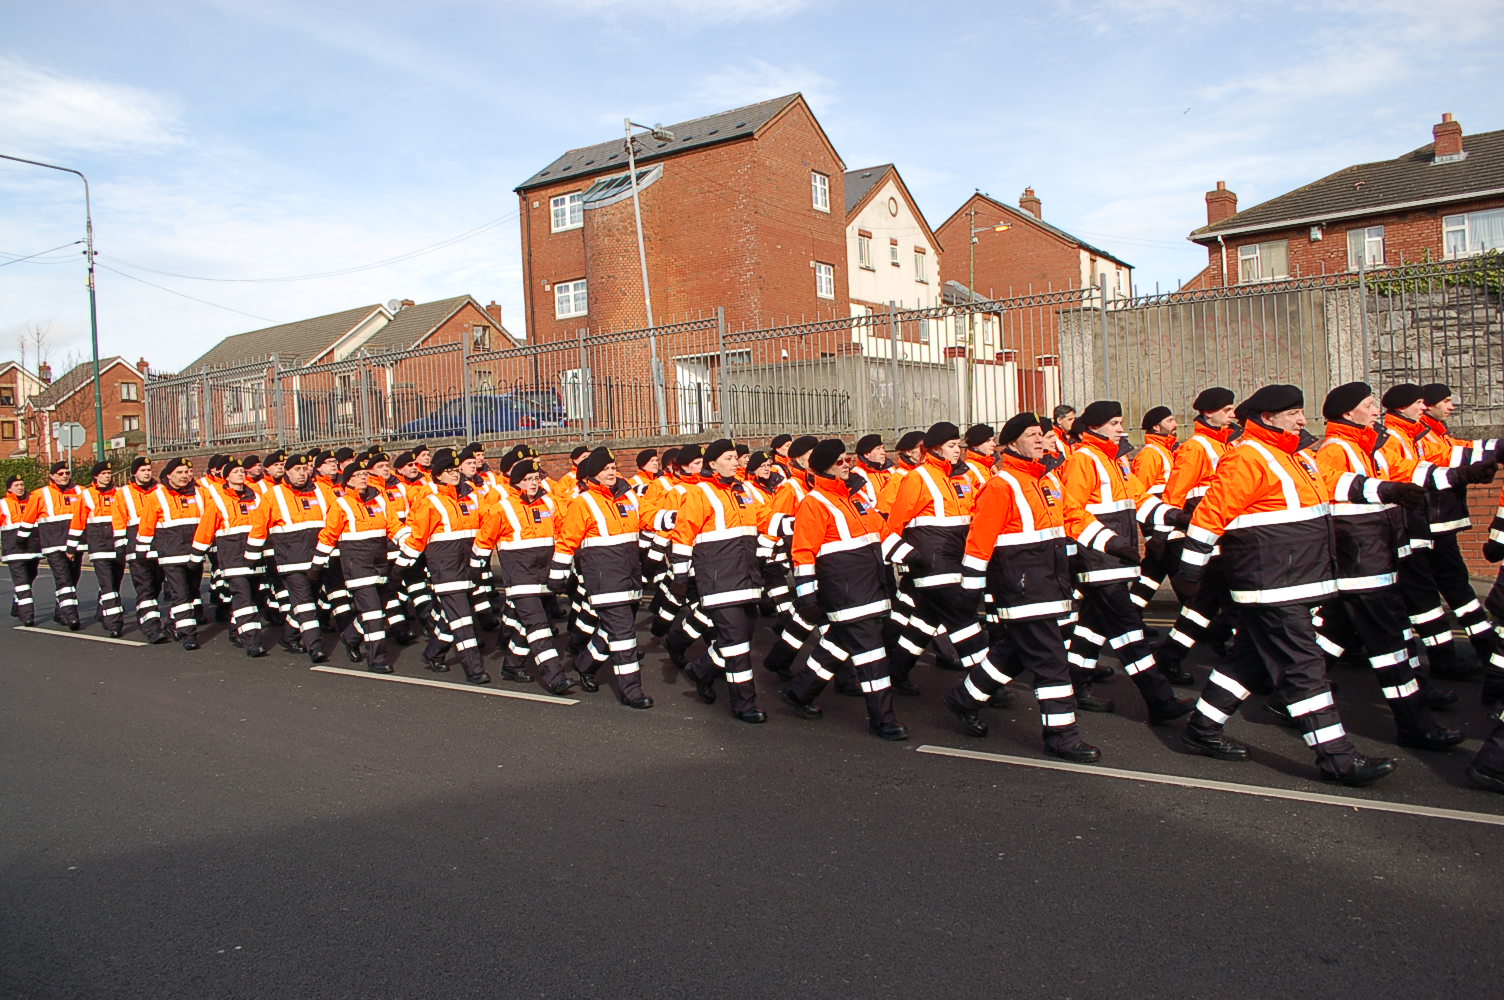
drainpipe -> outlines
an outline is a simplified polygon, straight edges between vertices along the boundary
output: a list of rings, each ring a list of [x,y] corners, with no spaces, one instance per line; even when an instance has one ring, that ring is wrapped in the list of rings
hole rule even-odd
[[[1221,252],[1222,286],[1227,286],[1227,259],[1225,243],[1223,236],[1219,234],[1217,237]]]

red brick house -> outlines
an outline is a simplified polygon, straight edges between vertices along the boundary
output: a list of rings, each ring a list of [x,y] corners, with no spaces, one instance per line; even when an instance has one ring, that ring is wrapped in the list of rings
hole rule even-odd
[[[72,452],[75,462],[86,463],[94,455],[96,440],[95,402],[92,360],[76,366],[55,381],[50,381],[50,368],[43,364],[40,374],[46,385],[28,399],[24,407],[25,433],[32,445],[31,452],[44,464],[64,459],[68,455],[52,434],[52,424],[70,422],[83,425],[86,441]],[[143,358],[134,367],[121,356],[100,358],[100,383],[106,451],[139,446],[144,443],[144,390],[145,374],[149,367]]]
[[[1240,212],[1236,195],[1221,182],[1205,195],[1208,222],[1187,237],[1208,250],[1208,266],[1185,287],[1209,287],[1358,271],[1360,263],[1369,268],[1464,258],[1489,250],[1504,249],[1504,130],[1464,137],[1460,124],[1448,113],[1433,128],[1433,142],[1390,160],[1354,165]]]
[[[39,377],[15,361],[0,362],[0,458],[19,457],[28,453],[29,445],[25,407],[31,396],[45,388],[46,384]]]

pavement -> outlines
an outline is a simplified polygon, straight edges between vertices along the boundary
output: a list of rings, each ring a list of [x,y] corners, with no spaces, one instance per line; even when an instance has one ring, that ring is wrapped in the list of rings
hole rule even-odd
[[[1319,785],[1305,745],[1251,703],[1229,731],[1255,748],[1253,762],[1232,765],[1174,752],[1178,727],[1150,728],[1131,683],[1120,675],[1106,685],[1121,714],[1080,716],[1085,735],[1104,750],[1102,768],[1054,769],[1040,751],[1034,699],[1024,690],[1008,710],[986,710],[993,734],[983,741],[962,736],[938,697],[960,675],[919,667],[923,697],[897,704],[913,738],[893,745],[867,735],[860,700],[824,694],[825,720],[805,722],[777,701],[773,675],[757,672],[767,725],[732,720],[724,698],[705,707],[644,630],[644,684],[658,705],[646,713],[619,706],[608,690],[553,702],[481,692],[542,693],[536,685],[475,688],[423,671],[416,646],[400,651],[395,684],[361,672],[318,671],[279,650],[252,662],[210,626],[203,650],[102,641],[92,622],[82,633],[4,629],[0,652],[0,998],[66,998],[854,997],[1493,996],[1504,967],[1496,927],[1504,797],[1470,788],[1462,772],[1486,729],[1475,683],[1458,683],[1459,709],[1444,716],[1471,736],[1459,751],[1434,755],[1398,750],[1371,676],[1340,675],[1343,719],[1365,752],[1401,756],[1399,772],[1370,790]]]

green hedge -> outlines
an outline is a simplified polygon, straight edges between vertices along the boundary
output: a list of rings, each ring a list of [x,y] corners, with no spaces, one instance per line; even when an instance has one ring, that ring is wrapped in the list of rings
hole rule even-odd
[[[44,484],[46,477],[45,468],[36,460],[32,458],[16,458],[14,459],[0,459],[0,483],[7,482],[12,475],[19,475],[25,481],[29,489],[36,490]]]

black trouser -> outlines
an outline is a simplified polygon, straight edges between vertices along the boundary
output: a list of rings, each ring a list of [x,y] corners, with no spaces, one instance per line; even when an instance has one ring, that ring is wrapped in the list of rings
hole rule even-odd
[[[709,635],[707,646],[714,641],[714,623],[705,611],[701,609],[698,597],[692,588],[691,580],[691,591],[681,603],[680,609],[664,640],[664,646],[682,656],[686,653],[694,643]]]
[[[506,597],[502,617],[511,634],[508,638],[503,663],[510,669],[518,669],[531,663],[536,677],[545,688],[551,688],[565,679],[564,661],[559,655],[555,635],[542,596],[538,594],[518,594]]]
[[[1138,578],[1130,583],[1130,596],[1134,604],[1141,609],[1146,608],[1173,567],[1178,564],[1178,552],[1182,546],[1180,541],[1171,542],[1167,540],[1162,544],[1147,545],[1140,569]]]
[[[724,672],[728,687],[730,707],[733,714],[758,710],[751,658],[751,635],[754,624],[755,602],[696,609],[696,613],[708,618],[714,631],[714,637],[706,653],[689,665],[688,672],[698,681],[711,680],[716,673]]]
[[[886,651],[882,639],[882,616],[843,622],[829,622],[816,649],[792,679],[788,690],[798,700],[807,704],[812,703],[836,675],[838,662],[846,662],[853,668],[865,698],[869,721],[874,727],[896,722]]]
[[[256,576],[239,574],[221,575],[228,590],[231,611],[230,626],[232,633],[246,649],[260,645],[262,625],[260,611]]]
[[[635,602],[590,607],[596,626],[587,647],[576,659],[576,665],[582,674],[593,676],[603,664],[610,663],[612,670],[610,683],[618,698],[624,703],[644,696],[640,676],[639,655],[635,626]]]
[[[28,559],[12,559],[7,561],[9,569],[13,592],[12,616],[18,618],[23,625],[32,626],[35,620],[33,593],[33,585],[38,573],[40,557],[36,556]]]
[[[470,600],[469,579],[461,581],[434,582],[435,600],[439,607],[439,614],[433,635],[427,643],[424,654],[426,659],[442,659],[452,647],[466,675],[472,678],[484,672],[483,660],[475,627],[473,607]]]
[[[1071,635],[1068,659],[1071,666],[1085,670],[1093,668],[1103,645],[1107,645],[1121,659],[1125,673],[1133,680],[1151,713],[1177,700],[1163,672],[1156,668],[1154,656],[1144,635],[1141,611],[1130,599],[1128,581],[1111,581],[1104,583],[1088,583],[1081,586],[1082,600],[1079,620]]]
[[[192,562],[162,563],[163,587],[162,596],[168,610],[168,620],[173,634],[181,641],[196,640],[197,617],[196,606],[199,600],[197,585],[201,578],[201,573],[196,573],[197,564]]]
[[[1232,603],[1219,558],[1214,558],[1206,566],[1200,588],[1192,600],[1184,602],[1166,640],[1155,653],[1158,662],[1179,665],[1196,644],[1226,642],[1231,634],[1231,614]]]
[[[1076,704],[1061,628],[1053,617],[1003,622],[989,629],[989,648],[980,662],[970,670],[966,678],[947,695],[947,699],[971,709],[977,709],[1011,681],[1025,671],[1034,672],[1034,689],[1040,712],[1044,744],[1051,749],[1064,749],[1082,742],[1075,714]]]
[[[154,641],[161,636],[163,628],[160,601],[163,585],[163,576],[160,565],[156,560],[133,554],[128,563],[134,594],[134,603],[138,627],[149,641]]]
[[[1227,721],[1250,695],[1249,687],[1267,673],[1273,676],[1278,698],[1302,730],[1307,744],[1315,751],[1319,768],[1334,775],[1351,770],[1358,752],[1347,736],[1334,703],[1326,673],[1325,658],[1316,640],[1311,604],[1261,605],[1239,604],[1235,611],[1238,631],[1227,660],[1211,674],[1187,726],[1188,732],[1201,737],[1220,736]]]
[[[55,605],[54,620],[69,625],[80,624],[77,595],[77,585],[81,561],[81,555],[70,554],[65,548],[44,553],[54,581]]]
[[[1485,659],[1492,646],[1491,637],[1492,625],[1473,589],[1465,560],[1459,549],[1458,533],[1450,532],[1434,538],[1434,546],[1425,552],[1438,589],[1481,657]]]
[[[917,660],[927,645],[943,633],[950,639],[962,664],[971,667],[985,654],[986,641],[978,614],[979,593],[964,589],[957,584],[924,588],[915,587],[910,592],[915,602],[893,648],[890,660],[890,673],[894,682],[901,683],[907,681]]]
[[[1348,652],[1362,648],[1378,680],[1382,694],[1392,711],[1400,734],[1422,733],[1436,726],[1436,721],[1427,707],[1416,674],[1420,660],[1410,652],[1402,601],[1395,587],[1345,592],[1322,606],[1317,617],[1318,639],[1329,633],[1349,639],[1335,643]]]
[[[796,659],[804,647],[816,633],[816,628],[800,616],[797,611],[791,609],[782,621],[778,640],[765,658],[764,663],[765,668],[780,674],[786,674],[790,672]]]
[[[124,575],[124,568],[119,557],[93,557],[90,562],[98,587],[96,614],[97,621],[108,629],[120,625],[123,614],[120,591]]]
[[[285,595],[281,600],[284,609],[285,619],[282,630],[282,642],[286,647],[300,647],[306,653],[311,654],[322,649],[322,642],[318,614],[316,587],[306,570],[284,572],[281,577]]]
[[[381,586],[372,583],[354,586],[347,586],[348,598],[352,606],[352,611],[344,615],[341,630],[342,639],[351,648],[361,651],[368,666],[385,666],[389,664],[388,646],[386,640],[386,613]]]

